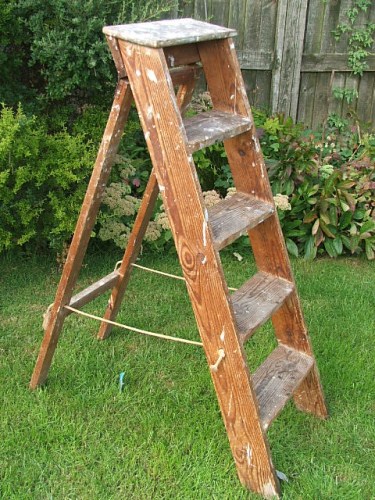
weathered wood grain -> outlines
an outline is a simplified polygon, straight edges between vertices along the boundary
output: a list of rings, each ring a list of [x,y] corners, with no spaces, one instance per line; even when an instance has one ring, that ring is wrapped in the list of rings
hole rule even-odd
[[[260,272],[247,281],[241,288],[232,294],[231,298],[239,334],[242,344],[254,333],[257,328],[266,322],[283,303],[286,299],[294,291],[294,284],[286,280],[264,273]]]
[[[176,67],[184,65],[188,65],[196,63],[200,61],[198,50],[196,44],[186,44],[188,45],[165,47],[164,52],[167,64],[170,68]]]
[[[73,296],[70,301],[68,305],[74,308],[78,309],[82,307],[86,304],[93,300],[108,290],[114,285],[118,277],[118,271],[113,271],[113,272],[102,278],[88,287]],[[68,310],[66,314],[70,314]]]
[[[348,55],[344,53],[307,53],[302,55],[301,72],[310,72],[314,73],[321,72],[330,72],[333,70],[339,72],[352,72],[352,68],[349,67],[348,60]],[[375,55],[370,55],[365,59],[369,67],[366,72],[375,72]],[[367,76],[372,77],[372,74]]]
[[[207,40],[218,39],[236,36],[235,30],[188,18],[183,19],[163,20],[150,23],[140,23],[124,25],[107,26],[103,28],[103,32],[109,36],[143,46],[154,47],[164,47],[194,43]]]
[[[313,358],[307,355],[284,346],[279,345],[257,370],[252,378],[259,405],[263,429],[267,430],[272,422],[291,398],[293,394],[300,384],[304,380],[314,364]]]
[[[264,494],[277,496],[279,490],[277,477],[271,462],[267,441],[262,429],[248,371],[244,364],[244,354],[237,335],[227,287],[220,263],[220,258],[214,248],[212,232],[206,218],[201,190],[195,174],[193,160],[186,153],[187,137],[174,95],[171,80],[167,78],[167,64],[162,50],[138,47],[120,40],[120,49],[126,56],[124,60],[129,78],[133,83],[133,91],[144,132],[147,137],[151,156],[164,204],[174,236],[178,254],[209,365],[215,365],[219,349],[224,349],[225,357],[217,370],[211,373],[240,479],[247,487]],[[156,78],[137,80],[136,71],[138,67],[147,67]]]
[[[219,250],[230,244],[241,235],[246,234],[247,230],[261,223],[274,212],[274,208],[272,204],[266,203],[250,195],[239,192],[208,209],[208,219],[212,230],[215,248]]]
[[[307,0],[282,0],[281,3],[286,3],[285,12],[286,16],[279,16],[277,27],[277,41],[281,44],[281,48],[276,48],[277,53],[282,53],[282,59],[278,56],[279,65],[274,69],[274,78],[272,104],[272,111],[281,111],[295,119],[297,115],[298,97],[301,69],[301,61],[303,49],[303,40],[306,21],[307,4]],[[293,32],[293,36],[289,35]]]
[[[187,137],[187,148],[189,153],[202,149],[216,142],[224,140],[240,134],[250,129],[253,125],[250,119],[224,112],[214,110],[198,114],[184,120],[184,124]],[[236,105],[233,98],[233,105]]]
[[[66,313],[64,306],[69,303],[73,292],[97,215],[104,191],[121,138],[133,98],[130,88],[122,78],[118,83],[112,107],[86,194],[83,203],[67,258],[56,294],[55,300],[51,311],[38,357],[30,383],[30,388],[34,389],[45,382],[57,344]]]

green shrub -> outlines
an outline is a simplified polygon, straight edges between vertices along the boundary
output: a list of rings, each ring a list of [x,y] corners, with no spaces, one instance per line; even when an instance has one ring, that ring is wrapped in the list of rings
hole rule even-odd
[[[8,77],[18,82],[19,75],[28,76],[26,86],[35,89],[44,104],[56,101],[72,102],[79,107],[111,96],[117,76],[102,30],[103,26],[151,19],[159,16],[175,5],[175,0],[111,0],[110,2],[98,0],[19,0],[11,3],[11,7],[7,7],[3,19],[12,26],[17,26],[17,50],[12,49],[12,32],[8,26],[6,33],[0,39],[0,46],[6,44],[7,49],[2,51],[4,62],[12,64],[12,56],[19,55]],[[19,67],[24,70],[18,73]]]
[[[79,135],[73,136],[64,131],[52,135],[47,133],[43,124],[35,117],[27,117],[20,106],[16,112],[2,106],[0,121],[0,251],[24,245],[44,246],[48,245],[59,250],[62,243],[71,237],[86,188],[95,154],[91,145]]]

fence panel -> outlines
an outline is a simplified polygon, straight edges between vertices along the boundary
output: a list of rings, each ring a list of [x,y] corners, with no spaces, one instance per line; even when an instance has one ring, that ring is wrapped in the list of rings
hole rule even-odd
[[[313,127],[319,126],[331,112],[345,117],[349,111],[354,111],[361,121],[370,122],[375,126],[375,53],[368,57],[369,68],[362,77],[353,76],[348,65],[347,40],[344,36],[337,42],[331,33],[340,22],[346,22],[346,11],[353,5],[353,0],[267,0],[178,0],[179,10],[178,17],[191,17],[235,28],[238,33],[236,46],[250,101],[254,105],[282,112]],[[336,87],[357,89],[360,98],[349,105],[344,101],[333,98],[333,91]],[[375,22],[375,1],[366,14],[360,14],[359,21],[363,24],[367,22]]]

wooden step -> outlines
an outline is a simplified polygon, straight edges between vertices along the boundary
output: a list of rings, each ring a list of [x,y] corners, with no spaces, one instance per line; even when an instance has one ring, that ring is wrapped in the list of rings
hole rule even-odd
[[[262,222],[274,213],[274,206],[245,193],[237,192],[233,196],[221,201],[208,209],[208,218],[213,233],[215,249],[219,250],[228,245],[248,230],[254,227]]]
[[[249,130],[253,124],[250,118],[220,111],[213,110],[207,112],[201,113],[189,118],[184,119],[184,125],[188,140],[187,149],[190,154],[196,151],[204,148],[218,141],[222,141],[240,134]]]
[[[259,406],[261,420],[264,431],[266,430],[292,396],[295,391],[310,371],[314,363],[313,358],[305,354],[282,345],[279,345],[256,371],[252,378],[253,383]]]
[[[255,329],[267,321],[293,291],[294,287],[293,283],[281,278],[261,272],[259,272],[248,281],[238,290],[232,294],[231,298],[240,340],[244,342],[254,333]]]

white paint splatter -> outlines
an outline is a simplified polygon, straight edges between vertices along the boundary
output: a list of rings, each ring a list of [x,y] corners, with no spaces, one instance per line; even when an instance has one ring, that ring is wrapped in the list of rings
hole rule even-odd
[[[152,119],[153,115],[153,108],[152,106],[148,106],[147,109],[147,119],[150,120]]]
[[[150,133],[148,130],[145,134],[145,138],[147,141],[150,137]]]
[[[246,454],[247,462],[249,467],[251,466],[252,450],[250,446],[250,444],[247,444],[246,450]]]
[[[165,190],[165,186],[163,185],[159,185],[159,188],[160,192],[164,192]]]
[[[203,242],[203,246],[206,247],[207,245],[207,237],[206,233],[207,229],[207,224],[206,219],[203,223],[202,230]]]
[[[118,104],[117,104],[113,106],[113,109],[117,111],[120,109],[120,105]]]
[[[225,336],[225,332],[224,327],[220,335],[220,337],[221,341],[224,342]]]
[[[263,496],[267,499],[278,498],[279,496],[276,491],[272,483],[271,482],[267,482],[261,489],[261,492]]]
[[[174,67],[175,60],[174,56],[170,55],[168,57],[170,64],[171,67]]]
[[[230,45],[230,49],[234,49],[235,47],[234,43],[230,43],[229,47]]]
[[[135,72],[136,76],[139,77],[141,76],[141,72],[138,68]]]
[[[206,207],[205,206],[204,212],[204,216],[206,223],[208,220],[209,215],[208,217],[208,211]]]
[[[202,262],[202,263],[204,266],[207,262],[207,256],[204,256],[204,257],[201,262]]]
[[[159,82],[158,81],[154,71],[150,69],[147,69],[146,73],[149,80],[155,83]]]
[[[228,405],[228,416],[230,416],[231,411],[232,407],[233,395],[233,391],[231,391]]]

